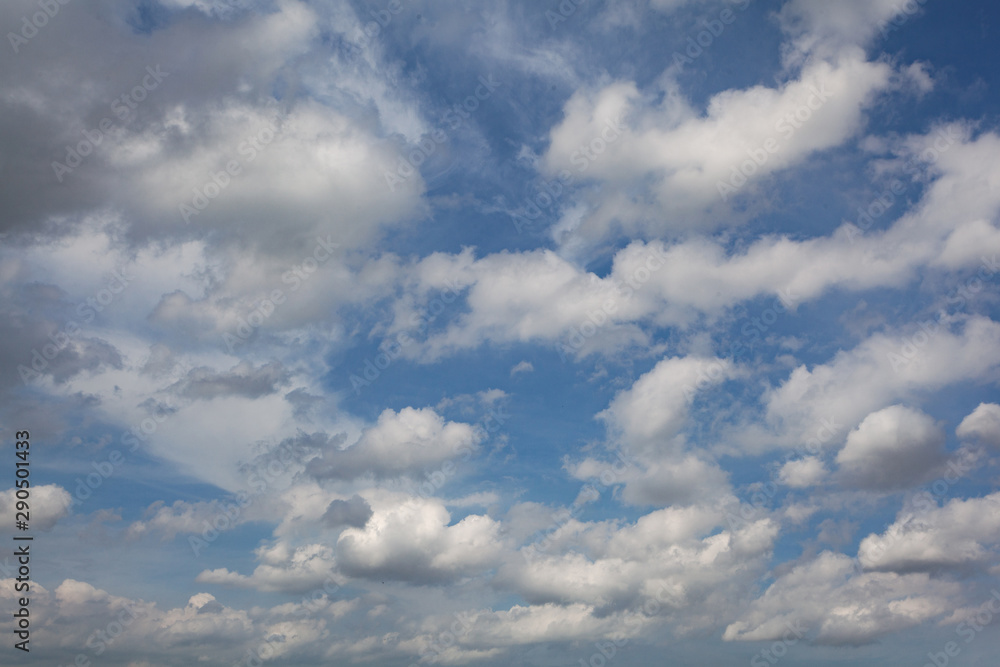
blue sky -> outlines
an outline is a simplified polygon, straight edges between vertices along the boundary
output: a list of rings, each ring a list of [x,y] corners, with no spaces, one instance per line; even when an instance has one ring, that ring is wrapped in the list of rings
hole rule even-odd
[[[8,2],[0,11],[6,35],[0,90],[0,294],[0,426],[11,462],[15,431],[32,432],[32,651],[4,644],[2,664],[210,665],[647,665],[668,655],[672,665],[993,665],[1000,643],[1000,472],[1000,299],[1000,149],[996,38],[1000,8],[982,1],[654,0],[519,2],[151,0],[89,3]],[[0,485],[1,532],[12,545],[16,497],[12,483]],[[10,563],[0,551],[5,609],[18,606]]]

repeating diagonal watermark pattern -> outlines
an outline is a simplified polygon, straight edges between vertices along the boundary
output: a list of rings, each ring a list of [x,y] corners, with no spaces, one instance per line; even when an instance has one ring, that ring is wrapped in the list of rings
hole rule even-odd
[[[58,182],[62,183],[64,178],[82,164],[85,158],[93,153],[115,127],[115,121],[105,116],[98,123],[96,128],[89,130],[84,128],[80,131],[85,137],[74,146],[67,144],[65,162],[53,161],[51,165]],[[151,92],[157,89],[162,82],[171,73],[162,71],[160,65],[147,66],[143,78],[132,88],[115,99],[110,105],[110,109],[120,122],[124,122],[133,116],[139,104],[145,100]]]

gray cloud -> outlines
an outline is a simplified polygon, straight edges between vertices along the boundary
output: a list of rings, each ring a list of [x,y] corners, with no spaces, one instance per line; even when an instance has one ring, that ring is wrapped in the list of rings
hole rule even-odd
[[[362,497],[355,495],[348,500],[333,500],[327,508],[322,518],[323,523],[327,526],[332,528],[347,526],[363,528],[373,514],[371,507]]]
[[[870,414],[848,435],[846,444],[836,457],[842,482],[860,489],[889,491],[914,485],[933,477],[945,460],[945,435],[928,415],[897,404]]]
[[[124,366],[121,354],[112,344],[100,338],[83,334],[78,326],[80,322],[59,315],[68,309],[64,291],[52,285],[36,283],[5,288],[6,306],[0,308],[0,364],[12,371],[2,375],[2,382],[12,386],[33,381],[43,375],[49,375],[58,384],[64,383],[83,371],[94,371],[102,367],[120,369]],[[76,324],[76,328],[67,327],[72,321]]]
[[[219,373],[205,367],[192,369],[186,378],[177,384],[175,390],[182,397],[196,399],[209,399],[225,396],[242,396],[248,398],[257,398],[274,393],[289,380],[289,375],[279,362],[271,362],[256,368],[248,361],[242,361],[228,371]]]

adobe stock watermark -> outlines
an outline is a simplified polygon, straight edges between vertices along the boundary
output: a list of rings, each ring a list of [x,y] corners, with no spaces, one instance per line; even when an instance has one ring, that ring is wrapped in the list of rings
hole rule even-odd
[[[624,636],[616,637],[608,640],[595,642],[594,645],[596,649],[586,661],[581,657],[578,661],[582,667],[603,667],[609,663],[618,653],[620,649],[624,648],[628,643],[628,638]]]
[[[384,170],[383,175],[390,192],[395,192],[397,187],[403,184],[418,171],[420,166],[436,152],[438,145],[446,143],[450,136],[442,129],[436,128],[419,141],[414,148],[409,151],[405,157],[400,157],[395,171]],[[479,84],[472,93],[461,102],[453,105],[442,115],[442,121],[448,123],[450,130],[454,131],[461,127],[481,105],[481,103],[491,98],[496,89],[503,84],[490,75],[478,77]]]
[[[683,54],[677,51],[673,53],[672,61],[679,73],[685,65],[692,64],[712,46],[725,30],[727,26],[733,24],[736,20],[736,15],[732,9],[728,7],[720,11],[717,19],[707,20],[702,20],[700,25],[704,28],[693,37],[688,35]],[[750,4],[751,0],[740,0],[737,6],[737,10],[744,11]]]
[[[354,38],[359,45],[363,48],[367,47],[383,30],[387,28],[392,21],[394,16],[402,12],[404,8],[402,0],[390,0],[383,9],[372,9],[368,12],[374,20],[370,21],[363,26],[356,28]]]
[[[418,509],[416,498],[427,500],[435,496],[458,471],[459,463],[466,463],[475,455],[475,450],[467,444],[461,444],[455,450],[456,456],[443,462],[437,469],[430,472],[424,471],[424,481],[417,480],[418,484],[406,477],[404,489],[410,497],[402,504],[400,508]],[[510,417],[506,412],[505,406],[501,405],[493,408],[473,427],[478,439],[477,445],[489,439],[490,435],[501,429]],[[461,461],[457,460],[457,454],[462,454]]]
[[[15,54],[18,54],[21,47],[38,34],[41,29],[48,25],[49,21],[57,15],[63,6],[67,5],[72,0],[35,0],[42,11],[33,13],[30,17],[26,15],[22,17],[20,30],[16,33],[8,31],[7,36]]]
[[[565,22],[574,15],[580,6],[584,4],[587,0],[561,0],[555,9],[558,11],[546,10],[545,17],[553,30],[560,24]]]
[[[848,227],[846,233],[848,239],[852,244],[872,227],[874,223],[890,210],[907,189],[905,183],[898,179],[893,179],[885,189],[868,205],[857,209],[858,217],[856,222]],[[956,126],[951,125],[937,131],[932,145],[916,156],[912,156],[903,167],[903,172],[914,177],[920,174],[921,170],[919,164],[924,163],[935,164],[943,154],[962,138],[962,134]]]
[[[889,185],[866,207],[858,207],[858,218],[856,223],[847,229],[847,238],[853,245],[857,238],[867,232],[877,220],[890,210],[897,200],[906,190],[905,184],[898,179],[893,179]]]
[[[452,615],[456,620],[452,622],[448,629],[438,633],[428,646],[420,650],[420,662],[434,663],[449,649],[455,646],[461,638],[468,634],[472,627],[472,623],[468,613],[456,612]],[[415,662],[408,667],[420,667]]]
[[[601,493],[594,484],[588,483],[583,486],[571,506],[555,511],[552,515],[553,523],[546,529],[536,531],[532,537],[541,539],[536,542],[527,545],[521,549],[521,553],[526,562],[531,565],[543,554],[547,552],[552,545],[552,535],[560,528],[579,515],[587,504],[595,501],[600,497]]]
[[[579,146],[570,156],[570,162],[576,167],[579,174],[584,174],[592,164],[598,160],[610,146],[618,141],[622,134],[623,117],[619,116],[606,121],[598,136],[593,137],[590,141]]]
[[[610,663],[627,644],[629,640],[625,632],[619,632],[616,636],[593,643],[596,649],[587,660],[578,659],[580,667],[604,667]],[[661,584],[654,597],[650,597],[643,603],[642,612],[647,617],[653,617],[660,613],[661,603],[669,603],[669,598],[665,595],[667,590],[665,585]],[[638,615],[626,616],[623,620],[623,625],[630,626],[640,621]]]
[[[135,603],[127,602],[114,620],[108,622],[104,628],[94,631],[88,638],[85,644],[86,648],[90,650],[95,658],[101,656],[128,628],[136,620],[145,615],[144,610],[136,609]],[[75,655],[72,663],[67,663],[66,667],[89,667],[93,664],[87,653],[81,652]],[[57,667],[63,667],[62,663]]]
[[[306,616],[310,613],[306,608],[319,602],[325,598],[329,598],[341,590],[342,586],[335,581],[332,577],[328,576],[324,581],[322,585],[316,588],[302,596],[299,608],[295,612],[295,616]]]
[[[199,557],[204,550],[224,533],[236,527],[245,510],[249,508],[271,488],[300,460],[301,448],[286,441],[270,452],[271,457],[266,465],[244,466],[243,472],[250,471],[247,477],[247,484],[253,491],[242,490],[236,493],[234,499],[225,503],[221,510],[211,520],[205,519],[202,523],[202,531],[197,535],[191,535],[187,538],[194,557]]]
[[[602,492],[593,482],[587,482],[581,488],[573,502],[568,508],[562,508],[552,513],[551,517],[553,522],[548,528],[537,530],[532,537],[538,541],[521,548],[521,554],[530,566],[541,554],[548,552],[552,544],[552,535],[560,528],[579,515],[587,505],[598,500]],[[623,446],[616,450],[614,461],[596,477],[602,487],[609,487],[621,482],[629,470],[636,466],[637,462],[630,454],[627,447]]]
[[[550,181],[544,181],[536,194],[526,199],[521,208],[508,213],[517,233],[521,233],[525,227],[532,227],[545,211],[555,207],[567,188],[574,184],[575,176],[571,171],[563,169]],[[598,134],[588,141],[578,146],[570,156],[570,162],[576,169],[577,174],[582,175],[607,151],[610,146],[619,140],[623,133],[623,116],[607,120]]]
[[[97,128],[92,130],[82,129],[83,138],[75,147],[67,144],[65,162],[53,161],[51,165],[58,182],[62,183],[64,176],[70,173],[82,164],[84,159],[91,154],[115,126],[115,121],[105,116],[99,122]],[[128,119],[153,90],[155,90],[170,73],[162,71],[159,64],[145,67],[147,74],[130,90],[114,100],[109,107],[121,122]]]
[[[586,318],[579,325],[572,327],[566,339],[558,344],[557,348],[561,361],[566,362],[569,355],[576,355],[584,346],[588,340],[596,335],[601,328],[612,322],[621,302],[626,302],[650,280],[653,274],[666,265],[667,257],[652,246],[647,246],[648,254],[643,264],[633,270],[630,276],[623,280],[615,280],[615,294],[604,300],[599,307],[587,311]]]
[[[273,289],[270,294],[259,300],[246,317],[238,317],[235,333],[223,332],[222,338],[229,354],[235,354],[237,345],[247,342],[256,330],[260,328],[276,311],[279,306],[286,302],[288,295],[281,289]],[[303,286],[322,265],[332,257],[339,244],[333,242],[328,234],[326,238],[316,237],[316,245],[311,254],[282,274],[282,282],[290,287],[290,292],[294,293]]]
[[[402,356],[404,349],[416,342],[410,332],[422,335],[427,332],[431,324],[456,300],[467,285],[448,280],[440,294],[430,301],[421,312],[413,314],[409,321],[409,328],[397,332],[394,337],[381,343],[376,354],[365,359],[360,370],[348,376],[352,390],[359,396],[363,387],[368,387],[380,377],[383,372]]]
[[[736,513],[732,509],[730,503],[724,500],[714,505],[714,511],[719,512],[731,530],[735,530],[761,518],[779,491],[779,485],[783,482],[780,478],[780,467],[772,467],[769,472],[769,478],[766,482],[754,485],[758,487],[751,495],[748,502],[737,502]],[[812,437],[808,438],[804,444],[785,454],[781,462],[786,463],[798,457],[816,456],[822,452],[824,445],[846,430],[845,425],[837,423],[833,417],[821,419]]]
[[[775,664],[788,653],[789,648],[795,645],[804,638],[808,630],[799,619],[794,621],[784,623],[787,629],[780,640],[776,640],[768,647],[763,649],[751,658],[750,663],[751,667],[767,667]]]
[[[889,351],[885,355],[893,370],[897,374],[912,363],[923,349],[934,339],[941,330],[942,322],[946,315],[945,311],[940,311],[935,321],[930,319],[919,322],[919,330],[912,334],[903,338],[903,342],[895,352]],[[992,258],[981,257],[981,263],[976,275],[967,280],[948,295],[946,302],[960,310],[979,295],[986,287],[986,282],[1000,271],[1000,265],[995,254]]]
[[[979,610],[974,616],[964,621],[957,626],[955,632],[964,639],[965,644],[971,643],[1000,613],[1000,591],[994,588],[991,592],[991,597],[985,602],[980,605]],[[955,641],[948,641],[940,652],[928,652],[929,661],[923,667],[947,667],[950,663],[952,658],[958,657],[963,648]]]
[[[256,648],[248,649],[245,656],[237,662],[233,663],[233,667],[262,667],[268,661],[280,655],[279,650],[274,647],[280,643],[272,640],[269,637],[261,641]],[[283,637],[281,643],[285,643]]]
[[[907,0],[900,5],[895,5],[896,13],[893,18],[880,22],[878,28],[883,38],[887,37],[891,32],[899,29],[918,13],[921,5],[925,4],[929,0]]]
[[[759,147],[745,149],[748,158],[739,165],[732,167],[729,179],[717,181],[717,188],[721,199],[724,203],[740,191],[759,170],[766,166],[772,156],[780,152],[782,145],[778,137],[772,136],[764,140]],[[815,112],[819,111],[832,95],[822,82],[818,88],[812,85],[808,86],[809,95],[803,103],[793,111],[780,118],[775,124],[774,129],[784,141],[788,141],[811,120]]]
[[[227,161],[222,169],[210,173],[210,178],[199,187],[193,188],[193,194],[190,203],[180,203],[179,208],[180,214],[185,223],[190,223],[192,217],[198,215],[232,183],[233,179],[242,173],[244,166],[254,161],[264,148],[273,142],[277,134],[277,120],[271,120],[265,127],[243,139],[237,146],[237,152],[244,160],[234,158]]]
[[[953,457],[947,464],[946,471],[941,477],[926,485],[924,489],[910,496],[899,512],[899,516],[925,514],[938,508],[938,503],[947,497],[952,486],[956,484],[974,468],[973,462],[964,457]],[[888,549],[899,540],[903,533],[885,533],[870,547],[864,550],[865,563],[862,563],[860,554],[853,559],[854,571],[861,575],[867,569],[876,568]]]
[[[801,300],[791,289],[779,290],[775,296],[773,304],[752,317],[747,314],[740,315],[738,319],[745,317],[750,319],[740,328],[740,337],[730,343],[729,352],[731,358],[736,359],[743,352],[752,351],[754,347],[773,326],[777,323],[781,316],[794,310]],[[685,395],[690,403],[693,399],[696,391],[714,382],[721,380],[726,369],[724,364],[715,360],[710,366],[709,370],[710,374],[700,373],[697,384],[693,386],[688,384],[685,388]]]
[[[61,329],[48,336],[50,342],[41,346],[41,352],[36,348],[31,349],[30,367],[24,364],[18,364],[18,373],[23,383],[27,384],[40,378],[49,367],[49,363],[70,344],[71,340],[82,332],[82,326],[75,320],[68,320]],[[111,277],[105,287],[97,291],[92,297],[88,297],[77,305],[76,312],[85,324],[89,324],[121,295],[136,277],[129,274],[126,267],[111,271]]]
[[[111,478],[126,461],[126,455],[120,449],[113,449],[101,460],[95,460],[90,463],[93,470],[84,477],[75,478],[76,485],[67,506],[69,508],[80,507],[106,481]],[[133,453],[156,432],[176,410],[173,406],[165,405],[162,409],[140,420],[122,434],[120,441],[121,445],[128,448],[128,453]],[[178,364],[163,384],[168,387],[184,378],[192,368],[185,364]]]
[[[538,193],[527,199],[522,207],[515,211],[508,213],[518,235],[522,232],[525,227],[532,227],[545,210],[555,206],[564,192],[564,188],[572,184],[574,179],[572,173],[564,169],[551,181],[543,181]]]

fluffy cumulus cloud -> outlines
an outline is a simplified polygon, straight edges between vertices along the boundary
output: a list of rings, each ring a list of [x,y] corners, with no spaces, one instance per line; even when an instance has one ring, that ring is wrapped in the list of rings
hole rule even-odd
[[[261,631],[245,611],[233,609],[220,604],[211,594],[203,593],[193,594],[185,605],[162,610],[154,603],[117,596],[78,580],[66,579],[50,591],[40,587],[35,592],[32,602],[37,604],[37,619],[33,639],[39,646],[31,651],[38,651],[53,659],[74,659],[77,654],[91,660],[107,651],[111,655],[134,654],[143,647],[163,654],[182,645],[183,655],[192,660],[215,660],[226,654],[240,651],[245,645],[250,646]]]
[[[721,359],[689,358],[670,358],[660,361],[651,371],[644,375],[629,389],[620,393],[602,415],[612,428],[620,432],[623,439],[631,444],[652,447],[660,446],[682,430],[688,416],[688,407],[700,390],[715,384],[733,373],[730,362]]]
[[[597,415],[608,425],[611,461],[590,457],[567,464],[569,472],[579,479],[599,479],[603,484],[624,483],[622,498],[629,503],[639,505],[667,505],[716,498],[728,491],[727,475],[711,458],[702,453],[688,450],[680,434],[689,424],[689,409],[697,394],[737,373],[732,364],[723,359],[695,357],[675,357],[662,360],[628,389],[618,393],[607,409]]]
[[[267,254],[278,254],[287,260],[309,249],[308,239],[329,237],[342,246],[354,246],[371,241],[381,224],[392,222],[413,211],[416,201],[402,193],[388,197],[383,172],[395,167],[396,152],[354,126],[349,118],[318,106],[306,105],[287,112],[235,105],[201,110],[178,109],[158,126],[131,140],[133,145],[119,146],[108,161],[137,172],[136,208],[143,214],[164,219],[176,219],[176,224],[218,230],[222,239],[232,234],[231,220],[240,219],[243,232],[263,241],[258,247]],[[293,228],[284,222],[285,235],[270,234],[275,218],[297,221]]]
[[[485,515],[469,515],[455,523],[451,523],[451,515],[440,501],[415,497],[401,499],[397,496],[386,496],[373,499],[372,514],[365,526],[344,529],[337,541],[338,562],[343,571],[354,576],[390,578],[414,582],[448,581],[465,576],[484,573],[497,564],[501,546],[500,527],[496,521]]]
[[[916,397],[961,381],[988,378],[1000,362],[996,349],[1000,340],[1000,328],[992,319],[975,316],[950,323],[930,319],[907,325],[899,332],[873,334],[851,350],[841,351],[826,363],[809,368],[805,365],[798,366],[780,384],[769,391],[766,398],[769,421],[780,426],[778,438],[794,446],[816,439],[824,447],[831,447],[843,441],[848,432],[874,411],[889,407],[896,401]],[[766,436],[752,429],[744,433],[747,441]]]
[[[89,7],[65,7],[36,41],[50,44],[19,60],[5,104],[12,120],[34,112],[39,115],[34,125],[52,130],[45,150],[31,155],[23,141],[14,143],[26,159],[17,181],[22,185],[36,183],[55,196],[28,209],[22,204],[13,222],[39,214],[64,214],[80,207],[100,205],[100,197],[111,197],[132,212],[143,234],[183,233],[188,224],[216,229],[219,241],[236,241],[231,220],[242,219],[262,249],[272,253],[293,250],[304,235],[326,232],[349,244],[369,240],[379,224],[392,221],[417,205],[412,193],[421,181],[414,179],[394,196],[386,196],[383,171],[393,167],[398,153],[352,120],[347,109],[335,109],[305,100],[293,106],[257,94],[260,86],[281,81],[283,69],[296,63],[306,71],[329,64],[308,65],[310,48],[329,20],[302,2],[282,2],[263,12],[249,12],[226,6],[226,17],[194,16],[170,24],[146,37],[125,24],[140,17],[138,8],[125,6],[105,13]],[[71,63],[67,74],[87,83],[71,95],[35,77],[51,56],[56,39],[82,43],[86,60],[103,63],[101,78]],[[176,43],[211,34],[206,50],[198,57],[176,53]],[[266,234],[276,217],[283,218],[286,235]],[[251,59],[237,57],[246,43],[258,44]],[[19,21],[19,6],[9,7],[10,24]],[[326,214],[334,204],[339,214]]]
[[[541,342],[557,346],[562,356],[583,356],[595,350],[612,349],[634,343],[643,343],[648,340],[631,322],[646,315],[637,294],[652,273],[664,267],[664,259],[652,248],[645,252],[643,274],[637,275],[638,267],[623,267],[602,280],[549,250],[520,253],[499,253],[478,259],[468,250],[452,256],[433,255],[412,269],[421,292],[400,301],[395,307],[395,319],[388,333],[414,333],[420,344],[404,347],[403,354],[429,360],[487,343]],[[421,341],[419,332],[446,310],[456,315],[446,327]]]
[[[840,472],[848,484],[870,490],[899,488],[915,484],[933,475],[943,462],[945,435],[929,416],[901,405],[894,405],[869,415],[847,436],[845,447],[835,456]]]
[[[430,360],[488,343],[549,342],[565,357],[618,349],[650,340],[643,325],[690,326],[704,316],[717,317],[743,301],[764,297],[774,299],[773,309],[779,316],[795,313],[798,307],[840,289],[858,292],[884,287],[900,288],[917,279],[917,268],[928,265],[955,270],[976,268],[988,278],[999,270],[991,256],[982,254],[1000,252],[1000,235],[995,224],[984,222],[1000,214],[1000,162],[995,157],[1000,140],[993,132],[970,137],[968,128],[956,123],[885,146],[884,170],[912,179],[915,166],[930,163],[942,173],[924,194],[919,205],[882,231],[865,233],[876,218],[885,212],[891,189],[828,234],[803,240],[768,234],[735,251],[719,241],[703,236],[672,243],[635,241],[614,254],[611,272],[600,277],[551,252],[501,253],[476,259],[469,250],[453,255],[434,254],[412,268],[420,290],[397,301],[388,340],[398,340],[402,332],[419,340],[403,346],[399,354]],[[424,340],[420,333],[443,312],[451,315],[447,327]],[[890,364],[894,370],[910,361],[909,346]],[[967,301],[967,289],[953,296]]]
[[[574,244],[573,237],[589,244],[621,227],[631,233],[654,234],[712,225],[731,214],[730,202],[774,175],[807,161],[815,153],[842,145],[862,128],[865,112],[878,96],[898,84],[895,79],[918,78],[921,86],[929,85],[922,70],[905,69],[898,78],[886,63],[868,60],[861,48],[892,19],[911,11],[889,2],[843,4],[833,8],[817,1],[788,2],[778,15],[780,26],[790,39],[783,50],[787,68],[795,74],[779,85],[726,90],[711,97],[703,110],[686,98],[669,69],[658,90],[643,93],[633,81],[622,80],[575,94],[564,107],[565,118],[552,131],[544,165],[550,174],[561,174],[600,181],[604,188],[583,207],[568,212],[553,233],[558,242]],[[688,56],[674,52],[674,67],[692,62],[704,49],[687,49]],[[731,7],[725,22],[715,21],[722,30],[734,20]],[[640,197],[635,194],[635,183],[645,183]],[[675,8],[684,3],[665,3],[660,9]]]
[[[704,625],[720,600],[715,596],[731,593],[746,584],[749,573],[763,568],[777,535],[777,525],[766,519],[714,533],[722,515],[712,508],[692,506],[654,511],[625,526],[569,521],[559,526],[539,543],[531,543],[504,565],[499,574],[501,580],[508,582],[534,603],[585,603],[606,611],[640,607],[654,599],[662,615],[668,616],[690,630]]]
[[[314,645],[329,635],[327,624],[351,611],[353,601],[331,603],[325,596],[309,603],[280,605],[250,613],[224,605],[211,594],[203,592],[194,594],[178,607],[164,607],[147,601],[116,596],[81,581],[66,579],[51,591],[38,587],[32,602],[38,605],[38,620],[34,628],[32,653],[39,652],[42,659],[58,661],[73,660],[80,662],[102,658],[121,665],[166,664],[158,661],[182,659],[197,662],[223,661],[227,658],[252,661],[294,655],[319,655]],[[128,660],[139,653],[154,656],[154,662]]]
[[[782,482],[793,488],[807,488],[821,481],[827,475],[827,471],[822,460],[814,456],[808,456],[803,458],[786,462],[779,471],[779,477]]]
[[[807,637],[816,643],[839,645],[864,645],[890,633],[914,626],[949,612],[959,589],[957,584],[933,580],[925,574],[868,573],[858,574],[852,560],[844,555],[825,551],[812,561],[798,566],[776,580],[740,619],[727,626],[723,635],[724,640],[797,640]]]
[[[673,86],[667,88],[658,107],[644,102],[634,82],[617,82],[589,95],[580,92],[567,102],[565,119],[553,131],[545,165],[554,175],[562,171],[605,182],[607,191],[570,230],[585,238],[602,237],[617,221],[629,231],[653,234],[663,231],[680,231],[649,220],[676,220],[695,225],[706,209],[718,212],[749,183],[797,165],[814,152],[840,145],[861,128],[862,112],[875,95],[889,84],[890,70],[885,64],[867,62],[854,51],[833,62],[817,61],[804,68],[800,77],[778,89],[762,86],[721,93],[711,99],[704,115],[690,105]],[[625,194],[630,184],[653,176],[653,184],[643,207]]]
[[[996,546],[1000,543],[1000,519],[997,512],[1000,495],[995,493],[981,498],[954,499],[939,507],[933,506],[927,499],[918,509],[923,511],[903,514],[882,533],[869,535],[860,544],[858,554],[860,562],[868,568],[900,572],[938,569],[952,567],[983,567],[996,561]]]
[[[261,546],[254,552],[260,563],[250,575],[243,575],[224,568],[203,571],[196,577],[199,583],[248,588],[265,592],[279,591],[293,593],[304,593],[322,587],[325,582],[333,580],[334,559],[332,549],[326,545],[316,544],[293,547],[286,542],[280,541],[272,545]]]
[[[49,531],[62,519],[70,515],[73,499],[67,490],[56,484],[33,486],[22,485],[0,492],[0,514],[3,518],[5,531],[13,531],[19,510],[29,517],[31,527],[44,531]],[[22,507],[17,506],[19,502],[23,503]]]
[[[397,413],[390,409],[383,411],[376,424],[363,432],[359,440],[345,449],[338,449],[333,446],[327,446],[319,457],[309,462],[308,473],[320,479],[349,479],[369,474],[379,477],[396,476],[421,470],[424,466],[439,465],[453,459],[466,458],[477,448],[482,437],[480,432],[469,424],[446,421],[432,409],[405,408]]]
[[[12,0],[0,5],[5,53],[0,83],[0,422],[10,476],[0,493],[4,537],[32,535],[29,564],[0,554],[0,599],[12,611],[30,596],[31,654],[0,648],[0,664],[202,665],[655,664],[771,663],[780,644],[799,662],[931,662],[955,631],[974,633],[960,659],[992,665],[997,638],[978,621],[999,551],[1000,343],[1000,143],[989,91],[994,89],[993,5],[851,0],[651,0],[473,3],[282,0],[128,0],[100,3]]]
[[[1000,405],[993,403],[982,403],[970,414],[963,419],[956,432],[960,438],[981,442],[996,447],[1000,446]]]

